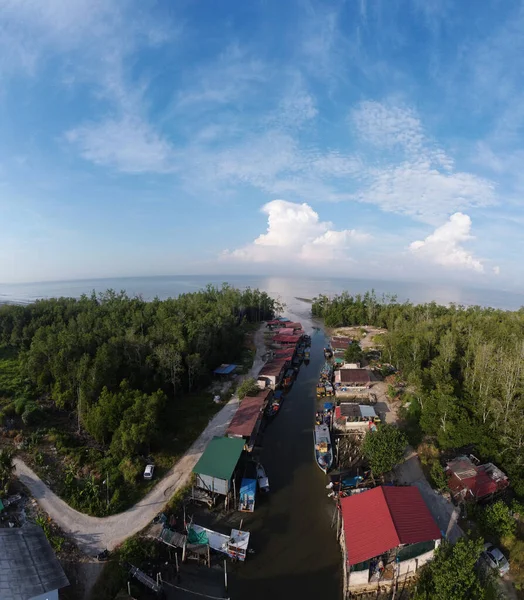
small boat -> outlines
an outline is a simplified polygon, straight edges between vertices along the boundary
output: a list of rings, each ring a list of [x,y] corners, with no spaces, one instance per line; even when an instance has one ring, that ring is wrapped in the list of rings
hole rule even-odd
[[[330,434],[328,426],[324,423],[319,425],[315,425],[314,432],[315,451],[316,461],[320,469],[325,473],[330,469],[333,463],[333,453]]]
[[[295,370],[293,369],[289,369],[285,372],[283,380],[283,386],[285,387],[289,387],[292,385],[294,376],[295,374]]]
[[[324,354],[325,358],[330,358],[333,356],[333,352],[330,347],[325,347],[324,350]]]
[[[274,417],[278,412],[280,408],[284,398],[283,393],[280,389],[274,392],[272,401],[268,405],[266,409],[266,416],[270,418]]]
[[[323,382],[320,382],[317,384],[316,393],[317,398],[321,398],[326,396],[326,390]]]
[[[260,490],[268,494],[270,490],[269,485],[269,481],[267,475],[263,466],[260,462],[256,464],[256,469],[258,485]]]
[[[304,351],[304,360],[309,360],[310,358],[310,349],[308,346]]]
[[[304,335],[303,338],[304,343],[308,346],[312,345],[311,344],[311,337],[308,335]]]

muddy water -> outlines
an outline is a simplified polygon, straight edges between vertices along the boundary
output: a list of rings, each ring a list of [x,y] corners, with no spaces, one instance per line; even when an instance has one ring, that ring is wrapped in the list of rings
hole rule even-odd
[[[306,305],[293,312],[287,312],[290,318],[300,320],[307,331],[311,331],[312,339],[311,361],[308,366],[302,365],[298,377],[283,403],[280,413],[266,428],[263,438],[261,458],[270,478],[271,492],[267,499],[258,497],[255,512],[245,517],[243,527],[251,532],[252,547],[257,552],[236,568],[230,587],[231,599],[272,600],[302,598],[314,598],[325,600],[338,600],[341,596],[341,557],[334,531],[331,527],[334,505],[327,495],[326,485],[329,481],[315,464],[312,432],[315,407],[315,387],[320,369],[324,361],[323,354],[325,339],[323,332],[313,330]]]

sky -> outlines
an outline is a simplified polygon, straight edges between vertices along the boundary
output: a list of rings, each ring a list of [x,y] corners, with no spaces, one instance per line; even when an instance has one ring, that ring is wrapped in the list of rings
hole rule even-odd
[[[0,283],[142,275],[209,274],[313,274],[463,283],[524,291],[524,196],[524,2],[513,0],[435,0],[241,1],[0,0]]]

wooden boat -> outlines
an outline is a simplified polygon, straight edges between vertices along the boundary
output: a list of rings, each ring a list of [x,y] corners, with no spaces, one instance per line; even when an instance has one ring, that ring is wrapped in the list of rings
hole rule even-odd
[[[324,354],[325,358],[330,358],[333,356],[333,352],[332,352],[331,348],[327,347],[325,348],[324,349]]]
[[[304,360],[309,360],[310,358],[310,349],[308,346],[304,351]]]
[[[285,372],[283,380],[283,386],[285,387],[289,387],[292,385],[295,373],[295,369],[289,369]]]
[[[283,394],[284,393],[280,390],[274,392],[272,401],[268,405],[266,409],[266,416],[270,418],[274,417],[279,411],[284,398]]]
[[[316,461],[320,469],[325,473],[330,469],[333,463],[333,452],[330,434],[328,426],[324,423],[319,425],[315,425],[314,430],[314,444]]]

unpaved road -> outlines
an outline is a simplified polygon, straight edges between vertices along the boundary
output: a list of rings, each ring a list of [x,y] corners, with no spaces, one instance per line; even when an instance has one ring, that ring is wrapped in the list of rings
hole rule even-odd
[[[94,556],[106,548],[110,550],[144,528],[162,509],[174,493],[188,482],[193,468],[199,459],[208,443],[215,436],[223,436],[238,407],[239,399],[235,396],[216,414],[199,437],[163,479],[139,502],[123,513],[103,518],[92,517],[79,512],[72,508],[56,495],[49,488],[22,460],[15,458],[16,473],[22,483],[27,486],[33,496],[40,506],[63,531],[71,536],[83,553]],[[262,358],[265,351],[263,331],[264,323],[254,336],[257,350],[253,365],[247,377],[257,376],[264,362]]]

